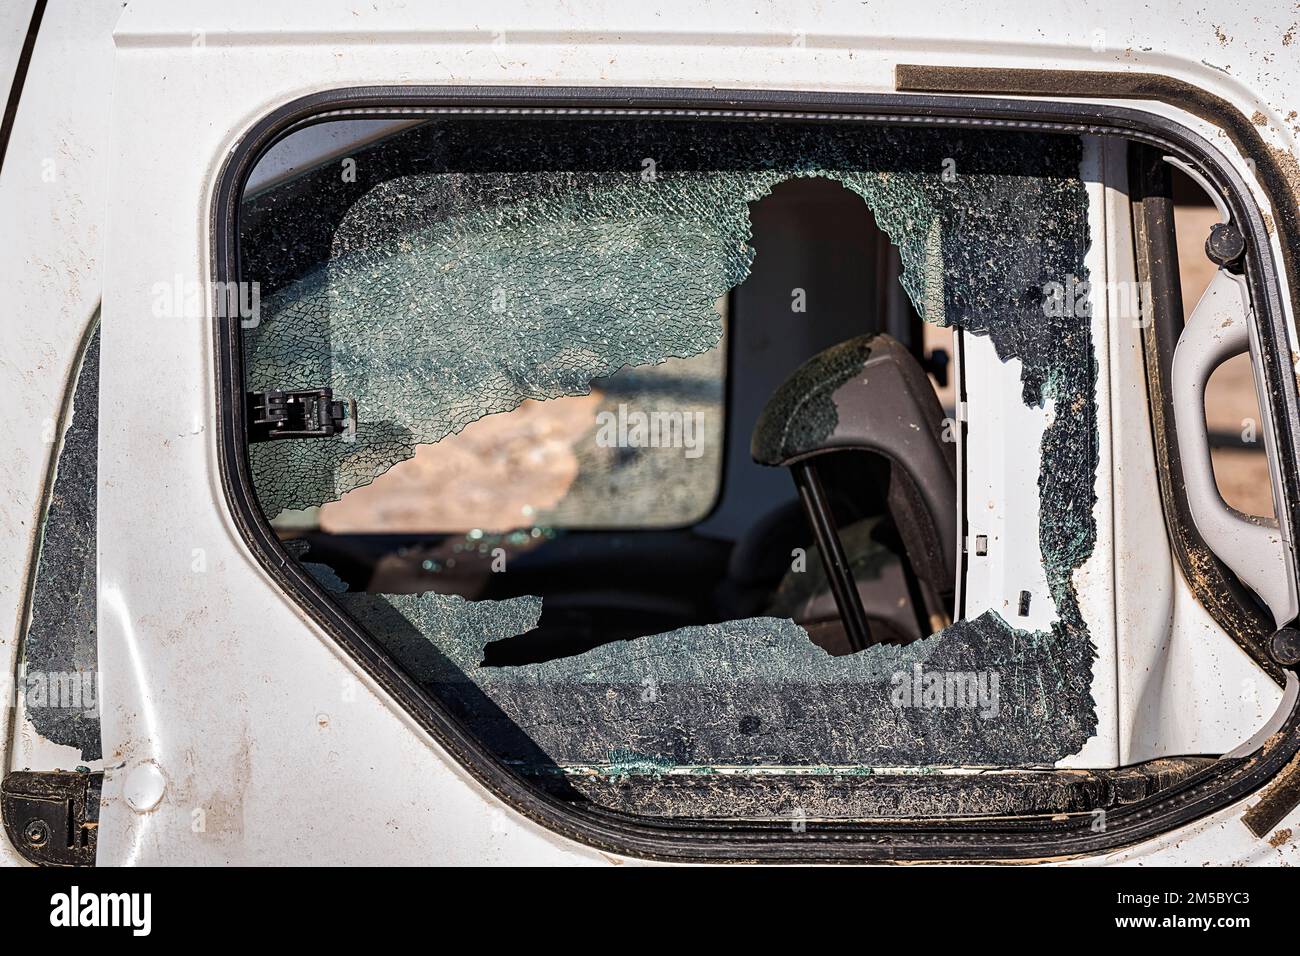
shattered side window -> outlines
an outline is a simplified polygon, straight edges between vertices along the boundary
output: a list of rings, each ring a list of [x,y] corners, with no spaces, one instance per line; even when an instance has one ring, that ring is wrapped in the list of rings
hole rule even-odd
[[[630,188],[622,170],[600,168],[619,157],[556,156],[562,170],[527,168],[541,156],[516,164],[507,151],[486,155],[477,135],[462,125],[426,124],[349,161],[366,185],[307,259],[301,272],[259,288],[261,324],[249,334],[246,360],[250,387],[300,388],[327,385],[360,409],[354,442],[268,445],[253,448],[252,463],[262,505],[269,515],[335,502],[425,448],[425,469],[410,480],[454,467],[456,455],[482,433],[501,452],[519,437],[582,449],[556,463],[529,460],[536,484],[527,512],[510,514],[507,502],[461,503],[451,522],[476,527],[517,524],[536,515],[552,526],[681,525],[700,519],[712,505],[720,472],[723,327],[718,301],[743,275],[742,220],[716,227],[690,197],[638,187],[660,183],[656,168],[638,160]],[[690,464],[689,480],[662,487],[675,476],[653,473],[669,456],[626,454],[639,447],[670,448]],[[271,209],[277,229],[290,229],[293,216],[320,215],[309,200],[279,219],[273,215],[290,186],[249,202]],[[566,399],[538,426],[537,404]],[[342,162],[323,172],[346,187]],[[663,203],[684,202],[683,215],[664,215]],[[293,265],[279,260],[266,263],[271,277]],[[490,475],[475,491],[491,499]],[[486,419],[514,412],[507,422]]]
[[[1096,731],[1091,642],[1071,577],[1092,552],[1097,443],[1093,348],[1087,318],[1051,315],[1042,292],[1063,276],[1086,277],[1087,208],[1078,138],[1031,133],[819,124],[435,118],[328,152],[245,195],[241,216],[242,275],[259,286],[258,313],[243,323],[247,390],[329,389],[348,409],[344,436],[252,442],[248,452],[260,504],[292,552],[397,661],[512,765],[577,799],[610,800],[610,783],[761,769],[844,776],[882,768],[1049,765],[1079,750]],[[1038,541],[1056,619],[1044,629],[1021,630],[994,610],[956,621],[953,393],[931,390],[924,325],[984,338],[1020,376],[1025,405],[1055,409],[1032,460],[1043,459]],[[926,706],[927,673],[961,674],[970,706]],[[844,573],[872,636],[865,650],[846,639]],[[894,415],[906,428],[892,438],[874,417],[906,389],[920,390]],[[833,538],[818,533],[811,502],[820,501]]]

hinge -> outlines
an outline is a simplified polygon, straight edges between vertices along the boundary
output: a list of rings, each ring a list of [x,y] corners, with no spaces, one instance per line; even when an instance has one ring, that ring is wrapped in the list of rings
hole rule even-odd
[[[355,433],[355,402],[334,401],[330,387],[298,390],[274,390],[247,393],[248,439],[250,443],[284,439],[329,437],[341,434],[349,436]]]
[[[43,866],[94,866],[103,772],[59,771],[41,772],[19,771],[7,774],[0,785],[0,816],[8,839],[20,854],[31,863]]]

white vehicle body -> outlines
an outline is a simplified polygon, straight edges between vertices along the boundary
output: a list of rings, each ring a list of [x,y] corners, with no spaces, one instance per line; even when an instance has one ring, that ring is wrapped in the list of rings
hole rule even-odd
[[[8,396],[7,453],[0,457],[0,673],[15,675],[34,545],[57,444],[51,440],[89,323],[101,321],[98,535],[98,636],[104,779],[97,864],[610,864],[640,859],[533,820],[486,788],[280,588],[251,553],[227,504],[218,452],[214,340],[208,320],[157,315],[152,307],[158,282],[206,290],[214,261],[212,214],[219,175],[242,138],[268,114],[309,94],[356,87],[570,87],[895,93],[898,64],[1163,74],[1221,98],[1249,117],[1285,167],[1299,169],[1295,93],[1300,75],[1293,10],[1153,11],[1124,4],[880,5],[525,4],[490,1],[462,8],[336,1],[278,3],[50,3],[30,65],[0,183],[0,280],[8,305],[0,326],[0,392]],[[1079,578],[1081,599],[1111,630],[1098,636],[1098,735],[1063,767],[1116,767],[1167,754],[1249,752],[1282,723],[1297,687],[1281,688],[1227,637],[1196,601],[1169,551],[1154,473],[1125,465],[1151,455],[1139,330],[1098,308],[1093,320],[1103,372],[1098,400],[1110,437],[1100,459],[1098,556]],[[1241,821],[1258,791],[1160,836],[1068,861],[1096,864],[1294,864],[1295,842],[1261,840]],[[986,533],[1027,518],[1022,502],[1036,493],[1034,467],[996,444],[1001,430],[1043,427],[1012,395],[982,423],[988,437],[970,443],[968,479],[1000,501]],[[1207,119],[1160,100],[1086,98],[1086,102],[1139,110],[1187,127],[1218,150],[1269,213],[1268,196],[1230,137]],[[15,712],[5,741],[4,770],[73,768],[81,756],[48,743]],[[1129,212],[1122,166],[1098,146],[1086,160],[1094,228]],[[1112,283],[1132,277],[1127,228],[1092,246],[1090,265]],[[33,4],[10,2],[2,13],[0,72],[10,75]],[[993,607],[998,582],[970,577],[967,599]],[[967,353],[969,375],[993,374],[975,346]],[[1284,310],[1291,294],[1281,268],[1275,276]],[[0,860],[21,863],[15,849],[0,840]],[[1281,231],[1273,231],[1273,259],[1282,260]],[[1277,828],[1300,828],[1296,808]],[[1290,355],[1300,351],[1289,311]]]

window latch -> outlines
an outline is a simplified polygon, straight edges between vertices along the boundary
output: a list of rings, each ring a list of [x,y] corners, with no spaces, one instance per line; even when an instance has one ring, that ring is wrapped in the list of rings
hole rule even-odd
[[[355,434],[355,402],[335,400],[330,387],[298,390],[274,390],[247,393],[248,439],[250,443],[285,439],[308,438],[322,438],[342,435],[346,440]]]

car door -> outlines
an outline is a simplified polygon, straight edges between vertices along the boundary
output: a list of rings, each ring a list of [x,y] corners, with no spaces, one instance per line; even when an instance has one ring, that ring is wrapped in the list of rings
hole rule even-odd
[[[668,56],[636,14],[630,39],[557,36],[534,13],[503,9],[503,29],[472,34],[380,10],[362,39],[348,16],[318,10],[302,32],[252,4],[211,11],[132,3],[115,24],[98,369],[96,630],[103,764],[96,862],[597,862],[603,858],[1006,859],[1047,856],[1253,859],[1267,852],[1239,819],[1252,795],[1288,761],[1294,684],[1274,634],[1295,616],[1289,537],[1295,419],[1278,255],[1234,150],[1202,141],[1209,120],[1168,104],[1067,103],[1061,91],[950,89],[951,77],[893,72],[905,55],[837,20],[832,44],[754,46],[719,22]],[[772,400],[803,375],[845,410],[883,333],[901,345],[898,363],[940,385],[921,322],[954,328],[953,392],[926,397],[935,443],[955,445],[954,548],[945,558],[956,587],[948,619],[850,654],[815,635],[859,595],[879,636],[893,625],[864,579],[908,582],[921,563],[885,489],[912,464],[841,465],[819,421],[784,461],[755,461]],[[1169,315],[1165,154],[1199,170],[1250,248],[1238,292],[1272,459],[1276,592],[1231,555],[1191,432],[1204,424],[1175,402],[1204,384],[1220,351],[1179,373],[1174,352],[1195,353],[1199,325]],[[524,510],[560,480],[543,522],[469,521],[472,469],[507,460],[482,508]],[[822,509],[781,471],[815,457],[835,500]],[[1237,828],[1213,847],[1175,835],[1210,817]],[[393,474],[408,461],[429,463],[405,506]],[[1066,772],[1085,774],[1060,805],[1033,802]],[[847,547],[848,589],[833,593],[834,538]],[[992,62],[935,38],[934,47],[965,68]],[[864,70],[847,52],[863,44],[886,54]],[[994,840],[970,817],[1015,818]],[[669,430],[639,441],[637,413]],[[973,706],[943,695],[969,677]],[[1080,46],[1070,63],[1109,73]],[[718,56],[745,49],[721,83]],[[995,793],[971,802],[977,777]]]

